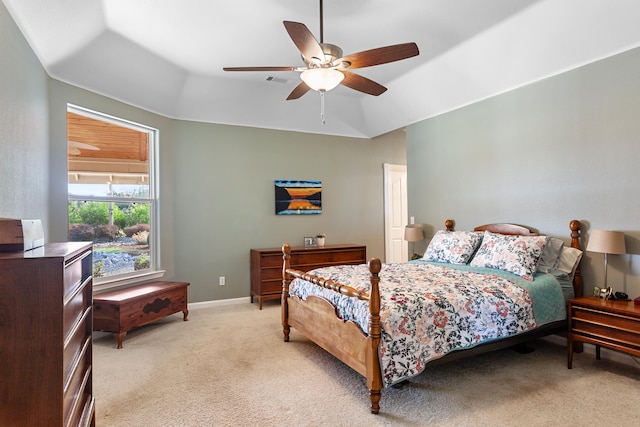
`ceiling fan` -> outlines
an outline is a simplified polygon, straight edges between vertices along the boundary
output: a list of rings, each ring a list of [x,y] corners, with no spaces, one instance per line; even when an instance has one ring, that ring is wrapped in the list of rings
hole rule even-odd
[[[320,0],[320,41],[318,42],[310,31],[304,24],[290,21],[283,21],[284,26],[295,45],[301,53],[305,66],[269,66],[247,67],[224,67],[223,71],[296,71],[301,72],[301,81],[288,96],[287,100],[298,99],[312,89],[323,94],[341,84],[357,91],[376,96],[380,95],[385,92],[387,88],[372,80],[349,71],[348,70],[384,64],[416,56],[420,53],[417,46],[414,42],[387,46],[359,52],[344,56],[341,48],[336,45],[324,43],[323,36],[323,1]]]

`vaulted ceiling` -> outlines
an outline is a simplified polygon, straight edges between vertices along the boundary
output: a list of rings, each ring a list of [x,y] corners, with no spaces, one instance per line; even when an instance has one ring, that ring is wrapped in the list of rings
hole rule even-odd
[[[284,100],[299,82],[299,72],[223,72],[224,66],[303,66],[300,54],[282,25],[284,20],[304,23],[319,40],[319,0],[147,0],[125,1],[101,0],[2,0],[51,77],[172,118],[246,126],[358,137],[372,137],[635,47],[640,46],[640,2],[632,0],[324,0],[324,42],[338,44],[346,54],[398,43],[417,42],[421,55],[406,60],[357,70],[356,72],[389,88],[378,98],[340,86],[325,95],[326,123],[320,121],[320,95],[312,91],[297,100]]]

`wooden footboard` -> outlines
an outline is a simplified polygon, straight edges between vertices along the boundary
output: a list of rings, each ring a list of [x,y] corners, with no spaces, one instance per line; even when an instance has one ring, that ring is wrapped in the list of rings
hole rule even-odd
[[[282,323],[285,342],[289,341],[290,327],[294,328],[347,365],[365,377],[371,401],[371,412],[375,414],[379,413],[379,402],[381,397],[382,381],[378,349],[381,337],[380,316],[379,274],[381,267],[381,262],[377,257],[368,262],[371,275],[371,290],[368,294],[344,285],[296,270],[290,269],[290,257],[291,249],[288,244],[283,244],[283,255]],[[339,317],[335,306],[323,298],[311,296],[304,301],[297,297],[289,297],[289,285],[294,276],[344,295],[369,301],[370,318],[368,335],[364,333],[357,324],[351,321],[345,321]]]
[[[282,324],[285,342],[289,341],[290,328],[294,327],[298,331],[366,378],[371,404],[371,413],[378,414],[382,387],[382,375],[378,350],[381,338],[379,276],[382,265],[379,259],[373,258],[368,262],[371,284],[370,293],[362,292],[342,284],[290,268],[291,246],[285,243],[282,248],[283,254]],[[311,283],[347,296],[368,301],[370,316],[368,331],[363,332],[357,324],[340,318],[334,305],[324,298],[311,296],[304,301],[297,297],[289,297],[289,286],[293,278],[300,278]],[[483,344],[468,350],[452,352],[433,362],[440,363],[503,348],[551,334],[566,331],[566,321],[559,321],[528,332],[500,340]],[[534,230],[511,224],[489,224],[478,228],[506,234],[536,235]],[[580,249],[580,222],[574,219],[570,224],[572,247]],[[575,273],[574,284],[575,295],[582,296],[582,279],[579,266]],[[447,219],[445,223],[448,231],[453,229],[453,221]]]

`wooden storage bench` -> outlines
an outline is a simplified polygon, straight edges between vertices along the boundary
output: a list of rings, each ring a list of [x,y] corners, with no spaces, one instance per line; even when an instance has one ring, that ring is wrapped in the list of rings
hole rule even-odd
[[[177,282],[159,281],[111,291],[93,296],[93,331],[112,332],[117,341],[117,349],[122,348],[123,339],[128,331],[181,311],[183,312],[183,320],[187,321],[188,314],[187,301],[187,282]]]

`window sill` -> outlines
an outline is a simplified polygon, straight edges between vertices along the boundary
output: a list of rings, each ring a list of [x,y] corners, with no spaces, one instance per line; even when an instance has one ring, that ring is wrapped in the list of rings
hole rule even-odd
[[[120,287],[133,284],[142,283],[150,280],[162,278],[166,271],[164,270],[159,270],[155,271],[151,271],[142,273],[133,273],[125,277],[111,278],[107,277],[94,279],[93,288],[93,292],[101,292]]]

